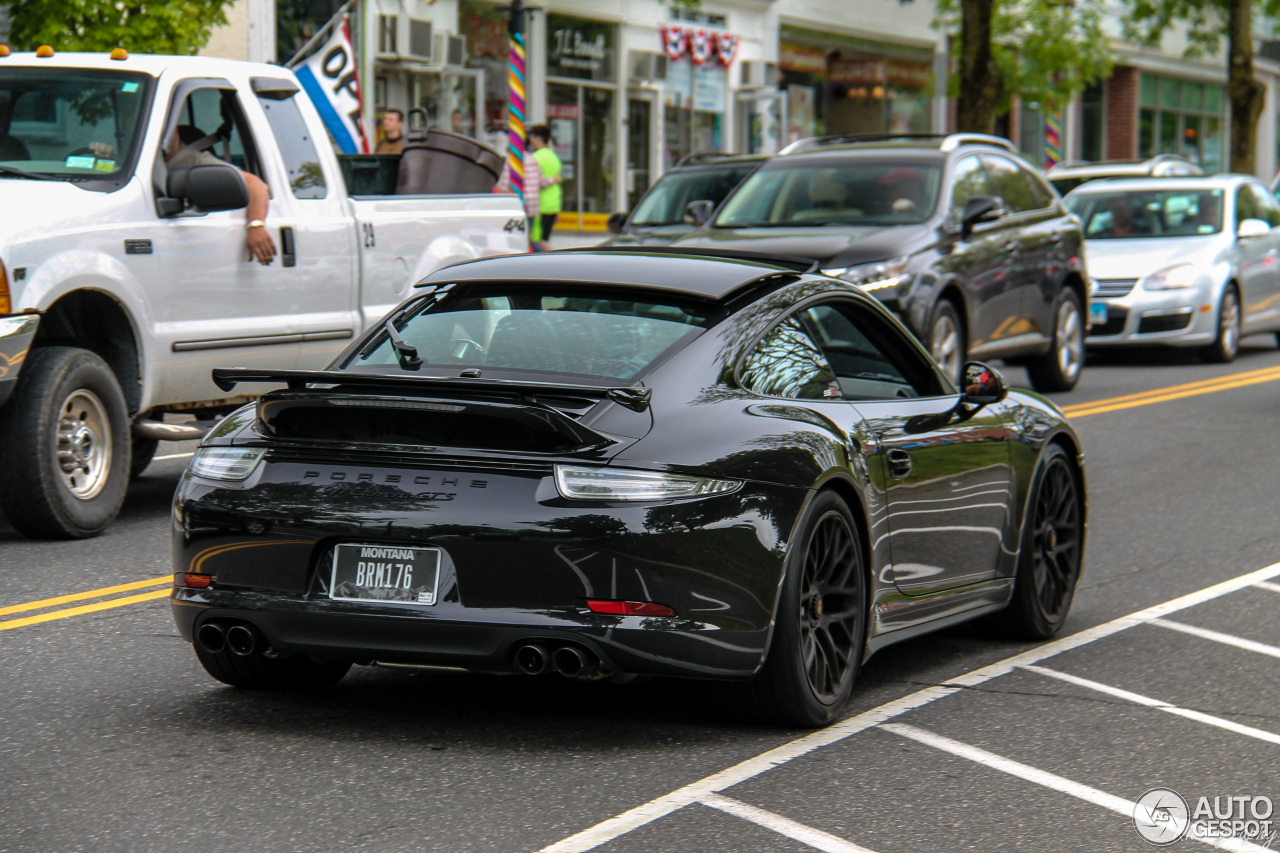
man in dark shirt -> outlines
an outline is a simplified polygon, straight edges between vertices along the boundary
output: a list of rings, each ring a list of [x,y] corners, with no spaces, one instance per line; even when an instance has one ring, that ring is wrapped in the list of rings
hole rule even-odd
[[[378,143],[375,150],[376,154],[402,154],[404,145],[403,130],[404,113],[400,110],[392,108],[386,111],[381,121],[383,133],[382,139]]]

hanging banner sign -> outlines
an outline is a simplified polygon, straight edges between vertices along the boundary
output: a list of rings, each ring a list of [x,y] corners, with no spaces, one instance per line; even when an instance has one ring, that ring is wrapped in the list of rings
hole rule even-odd
[[[741,39],[738,35],[679,25],[665,25],[660,28],[664,51],[672,62],[676,62],[688,53],[691,60],[695,65],[702,65],[714,56],[722,66],[727,67],[731,64],[736,56]]]
[[[293,69],[342,153],[369,153],[361,116],[361,99],[356,58],[352,45],[348,17],[344,15],[341,24],[335,27],[329,41]]]

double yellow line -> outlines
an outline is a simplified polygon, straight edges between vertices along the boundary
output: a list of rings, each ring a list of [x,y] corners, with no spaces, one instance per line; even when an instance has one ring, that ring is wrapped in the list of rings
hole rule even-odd
[[[5,607],[0,607],[0,617],[36,610],[48,611],[34,615],[0,621],[0,631],[101,611],[169,596],[173,580],[171,574],[162,577],[139,581]],[[122,593],[164,585],[164,588],[122,597],[112,597]],[[89,604],[67,607],[61,606],[97,598],[107,599]]]
[[[1257,384],[1280,380],[1280,367],[1270,367],[1136,393],[1063,407],[1064,414],[1073,419],[1159,403]]]

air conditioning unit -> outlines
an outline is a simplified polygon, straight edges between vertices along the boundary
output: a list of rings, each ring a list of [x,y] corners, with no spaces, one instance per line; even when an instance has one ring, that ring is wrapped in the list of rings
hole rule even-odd
[[[778,72],[776,64],[761,60],[746,60],[741,63],[741,87],[749,89],[769,89],[776,88],[778,83]]]
[[[378,58],[409,60],[428,63],[433,60],[432,22],[418,19],[402,14],[384,14],[378,16]]]
[[[668,61],[667,55],[663,53],[640,51],[630,51],[628,62],[628,79],[637,82],[662,83],[667,79]]]
[[[433,57],[433,64],[459,68],[465,64],[466,56],[466,45],[464,37],[446,33],[436,33]]]

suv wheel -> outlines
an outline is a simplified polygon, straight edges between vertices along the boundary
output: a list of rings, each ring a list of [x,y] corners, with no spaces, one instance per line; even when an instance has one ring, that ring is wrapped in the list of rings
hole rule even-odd
[[[1072,289],[1064,288],[1060,294],[1054,314],[1054,325],[1051,348],[1046,354],[1027,364],[1027,371],[1030,382],[1035,389],[1042,392],[1062,392],[1071,390],[1077,383],[1084,363],[1085,349],[1084,337],[1085,325],[1078,295]]]
[[[933,309],[928,328],[928,349],[933,357],[952,381],[958,383],[962,366],[966,359],[967,351],[964,333],[958,314],[953,304],[947,300],[940,300]]]

